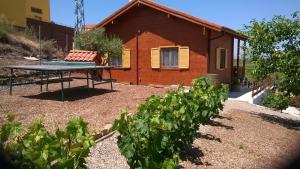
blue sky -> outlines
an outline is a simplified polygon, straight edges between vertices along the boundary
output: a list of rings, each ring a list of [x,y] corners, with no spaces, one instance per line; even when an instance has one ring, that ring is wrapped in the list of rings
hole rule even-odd
[[[300,11],[300,0],[155,0],[155,2],[190,14],[234,29],[242,29],[243,24],[247,24],[254,18],[261,20],[262,18],[271,19],[273,15],[285,15],[289,16],[292,12]],[[94,23],[98,23],[128,2],[128,0],[84,0],[85,19],[87,24]],[[74,26],[74,0],[50,0],[51,16],[51,20],[57,23],[70,26]]]

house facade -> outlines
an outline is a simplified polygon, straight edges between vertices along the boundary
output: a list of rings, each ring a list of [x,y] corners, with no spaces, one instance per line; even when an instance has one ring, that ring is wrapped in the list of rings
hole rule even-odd
[[[95,28],[105,28],[108,34],[119,37],[123,42],[123,49],[122,56],[112,58],[111,63],[115,68],[112,72],[113,78],[120,82],[145,85],[154,84],[166,85],[183,83],[185,85],[191,85],[192,80],[197,77],[209,74],[216,74],[220,82],[227,83],[231,83],[233,76],[233,63],[234,39],[245,40],[246,37],[230,29],[192,16],[169,8],[148,0],[135,0],[130,2],[107,18],[95,26]]]

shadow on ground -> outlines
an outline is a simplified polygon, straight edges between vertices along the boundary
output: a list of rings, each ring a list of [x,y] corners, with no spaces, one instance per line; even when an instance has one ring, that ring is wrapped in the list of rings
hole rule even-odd
[[[70,88],[64,89],[64,101],[74,101],[89,98],[87,97],[91,97],[101,95],[108,93],[114,92],[118,92],[117,90],[103,89],[94,88],[78,87],[73,87],[75,88]],[[33,99],[48,100],[61,101],[61,90],[56,90],[58,91],[46,92],[40,93],[36,95],[23,96],[23,97]]]
[[[211,126],[224,128],[228,130],[234,130],[234,127],[226,125],[220,122],[214,120],[210,120],[204,125],[210,125]]]
[[[218,141],[216,142],[222,143],[222,140],[219,138],[213,135],[209,134],[202,133],[198,132],[196,138],[199,139],[197,138],[204,139],[212,141]]]
[[[273,124],[277,124],[282,126],[288,129],[290,129],[300,131],[300,121],[291,119],[284,118],[274,115],[267,114],[263,113],[259,113],[257,114],[252,112],[251,114],[260,118],[265,121],[269,122]]]
[[[197,147],[195,147],[191,145],[186,145],[186,147],[185,147],[183,152],[180,153],[180,157],[182,161],[189,161],[194,164],[197,165],[203,165],[205,164],[201,161],[201,157],[205,156],[204,155],[202,151],[203,150],[201,150]]]

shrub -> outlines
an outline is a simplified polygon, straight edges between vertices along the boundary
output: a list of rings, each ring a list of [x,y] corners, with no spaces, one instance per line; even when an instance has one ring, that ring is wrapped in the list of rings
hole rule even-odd
[[[85,168],[85,162],[84,158],[88,155],[90,147],[95,144],[93,137],[89,133],[87,129],[87,124],[80,118],[72,119],[68,122],[65,130],[57,129],[54,134],[50,133],[44,126],[41,121],[34,122],[27,132],[23,133],[23,131],[21,123],[15,121],[14,116],[7,116],[7,123],[2,126],[0,132],[1,136],[0,143],[0,149],[6,156],[15,168]]]
[[[7,34],[11,32],[15,32],[16,31],[14,27],[9,23],[7,19],[1,16],[0,17],[0,41],[5,40],[5,39],[7,36]]]
[[[122,48],[122,40],[116,37],[106,35],[105,30],[106,29],[93,29],[91,30],[82,32],[74,38],[75,47],[82,50],[89,50],[96,51],[101,55],[109,54],[107,55],[109,56],[113,56],[113,57],[122,55],[121,54]]]
[[[266,95],[262,97],[262,105],[266,106],[267,107],[276,109],[281,111],[287,108],[289,104],[289,97],[280,92],[270,91],[268,91]]]
[[[57,42],[54,40],[48,40],[46,41],[42,41],[41,46],[41,51],[43,55],[50,56],[54,55],[58,50],[57,49]]]
[[[191,144],[195,138],[200,124],[204,123],[212,117],[218,115],[219,110],[223,108],[223,102],[227,97],[228,88],[224,86],[220,88],[215,87],[207,78],[199,78],[194,80],[192,88],[186,93],[181,85],[177,91],[168,92],[165,96],[152,96],[147,99],[145,103],[140,105],[136,114],[132,116],[127,115],[126,112],[122,113],[120,119],[115,121],[114,125],[114,129],[121,133],[118,137],[118,145],[122,154],[127,158],[127,161],[131,168],[174,168],[178,167],[179,158],[179,154],[186,144]]]

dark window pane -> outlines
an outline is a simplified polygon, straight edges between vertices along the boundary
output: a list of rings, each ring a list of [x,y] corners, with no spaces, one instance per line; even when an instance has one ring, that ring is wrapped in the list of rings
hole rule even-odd
[[[33,12],[37,13],[42,14],[42,10],[38,8],[32,7],[31,8],[31,12]]]
[[[177,47],[175,48],[162,48],[161,51],[161,63],[162,67],[177,67],[178,65],[178,49]]]
[[[110,59],[111,65],[111,66],[115,66],[118,67],[122,66],[122,56],[115,56],[117,57],[113,57]]]
[[[226,60],[226,50],[225,49],[221,49],[220,56],[220,68],[223,69],[225,68]]]

